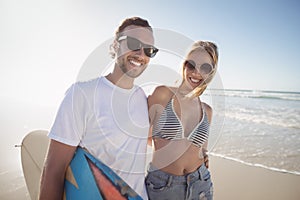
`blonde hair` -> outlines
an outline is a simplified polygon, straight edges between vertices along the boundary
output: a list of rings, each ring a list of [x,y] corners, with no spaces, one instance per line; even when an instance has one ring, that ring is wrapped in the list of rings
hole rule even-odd
[[[199,50],[207,52],[211,58],[213,66],[213,71],[209,74],[208,78],[197,87],[193,90],[189,96],[194,97],[199,97],[205,90],[213,78],[216,72],[218,60],[218,48],[216,44],[212,42],[206,41],[196,41],[191,47],[191,48],[186,57],[187,57],[192,53]],[[184,74],[185,67],[183,63],[182,71],[184,76],[185,72]],[[184,81],[183,79],[182,84]]]

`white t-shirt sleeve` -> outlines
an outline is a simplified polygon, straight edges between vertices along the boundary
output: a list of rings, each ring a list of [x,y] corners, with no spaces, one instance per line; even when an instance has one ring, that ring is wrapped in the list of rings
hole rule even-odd
[[[52,127],[48,135],[52,139],[68,145],[74,146],[78,146],[85,132],[85,126],[87,119],[88,106],[86,100],[85,96],[81,89],[79,85],[73,84],[68,90],[63,100],[57,113],[56,118]]]

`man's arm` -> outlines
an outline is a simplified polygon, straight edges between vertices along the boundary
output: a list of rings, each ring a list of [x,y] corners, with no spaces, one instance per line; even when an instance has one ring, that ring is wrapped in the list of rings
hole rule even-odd
[[[203,145],[202,148],[202,152],[204,159],[204,163],[207,169],[208,167],[209,169],[209,162],[208,153],[206,152],[208,152],[207,148],[208,144],[207,140]]]
[[[65,173],[68,166],[73,157],[74,154],[77,147],[75,146],[71,146],[58,142],[54,140],[51,140],[50,143],[48,152],[43,171],[41,180],[39,200],[56,199],[63,199],[64,183]]]

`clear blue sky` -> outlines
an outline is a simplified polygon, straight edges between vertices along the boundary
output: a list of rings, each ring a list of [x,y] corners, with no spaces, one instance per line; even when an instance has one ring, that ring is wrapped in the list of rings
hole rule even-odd
[[[166,1],[161,0],[141,1],[134,0],[128,1],[111,0],[107,1],[85,0],[48,1],[30,0],[0,0],[0,58],[1,73],[0,88],[2,92],[1,97],[17,98],[21,96],[26,100],[40,102],[44,101],[59,102],[56,96],[61,96],[65,90],[75,79],[81,66],[90,53],[100,44],[111,37],[122,19],[131,16],[141,16],[147,19],[154,28],[170,29],[182,34],[194,40],[212,40],[218,44],[220,53],[219,73],[225,89],[273,90],[278,91],[295,91],[300,92],[300,46],[300,3],[296,0],[254,0],[250,1],[230,0],[226,1],[222,0]]]

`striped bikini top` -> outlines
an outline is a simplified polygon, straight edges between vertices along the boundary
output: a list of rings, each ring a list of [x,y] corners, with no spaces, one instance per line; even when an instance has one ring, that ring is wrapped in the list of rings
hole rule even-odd
[[[173,98],[171,98],[161,115],[158,121],[154,124],[152,132],[152,137],[156,137],[164,139],[171,140],[186,139],[198,147],[200,147],[208,140],[209,132],[209,124],[208,119],[203,107],[203,113],[201,121],[200,121],[189,135],[188,137],[184,137],[184,132],[182,124],[179,118],[175,112],[173,107]]]

